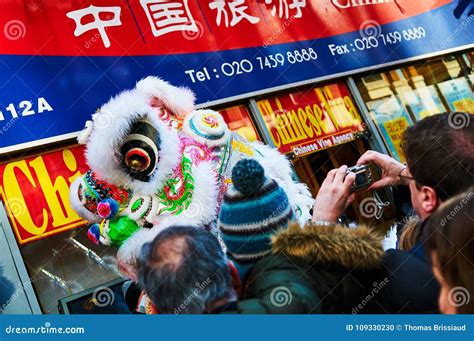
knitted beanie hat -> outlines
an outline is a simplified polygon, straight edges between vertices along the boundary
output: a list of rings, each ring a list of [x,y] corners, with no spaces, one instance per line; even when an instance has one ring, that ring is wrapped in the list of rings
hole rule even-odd
[[[271,252],[271,237],[277,230],[286,228],[294,216],[287,196],[274,180],[265,177],[264,169],[257,161],[250,159],[245,159],[238,162],[233,169],[232,174],[233,184],[225,194],[219,215],[218,222],[222,237],[228,251],[229,258],[233,260],[241,276],[259,260]]]

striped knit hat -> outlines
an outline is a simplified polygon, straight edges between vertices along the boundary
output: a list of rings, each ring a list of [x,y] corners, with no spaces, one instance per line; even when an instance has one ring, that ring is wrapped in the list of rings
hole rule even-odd
[[[225,194],[221,208],[218,222],[224,242],[227,248],[229,257],[233,261],[242,277],[258,260],[271,253],[271,237],[276,231],[287,227],[289,222],[294,216],[287,196],[274,180],[265,177],[264,170],[257,161],[250,159],[245,159],[238,162],[233,169],[232,174],[233,184]]]

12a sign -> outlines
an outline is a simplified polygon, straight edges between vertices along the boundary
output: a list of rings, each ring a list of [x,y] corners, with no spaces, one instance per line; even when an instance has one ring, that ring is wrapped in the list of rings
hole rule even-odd
[[[20,245],[71,229],[85,223],[70,206],[69,195],[69,186],[77,177],[86,172],[88,168],[85,160],[83,146],[70,148],[0,165],[0,198],[4,203],[17,239]]]

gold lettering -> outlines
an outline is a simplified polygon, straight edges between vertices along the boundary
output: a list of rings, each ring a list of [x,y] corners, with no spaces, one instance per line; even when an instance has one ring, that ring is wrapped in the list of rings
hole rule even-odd
[[[297,114],[295,110],[291,110],[288,114],[291,120],[291,125],[295,133],[295,140],[291,142],[303,140],[307,138],[307,136],[305,133]]]
[[[344,98],[344,102],[346,107],[348,110],[348,111],[352,117],[352,121],[354,125],[354,126],[358,126],[362,124],[362,121],[360,116],[354,104],[349,96],[345,96]]]
[[[19,161],[17,162],[11,163],[6,166],[4,172],[4,177],[3,181],[5,194],[13,215],[24,230],[33,235],[40,235],[45,232],[48,225],[48,213],[44,208],[42,209],[43,221],[42,226],[37,226],[33,220],[29,211],[21,189],[15,174],[15,168],[24,174],[31,185],[36,188],[32,175],[25,161]],[[41,160],[41,156],[35,159]]]
[[[317,95],[321,102],[321,109],[327,114],[329,119],[332,123],[333,127],[335,127],[335,130],[339,130],[339,125],[332,109],[331,106],[328,101],[332,99],[332,94],[329,87],[325,86],[326,87],[314,89],[316,90]]]
[[[316,119],[319,123],[319,125],[324,133],[325,134],[336,132],[336,129],[333,123],[330,119],[326,117],[325,113],[319,106],[315,104],[313,107],[313,110],[315,114]]]
[[[291,114],[288,113],[286,109],[284,109],[279,99],[275,97],[275,102],[278,108],[275,114],[280,117],[280,121],[279,132],[282,139],[284,145],[288,144],[296,140],[296,134],[293,128],[292,123],[293,125]],[[282,137],[283,134],[286,138]]]
[[[353,120],[345,105],[343,98],[339,97],[337,98],[330,101],[330,102],[333,109],[334,115],[336,119],[340,126],[345,127],[351,127],[353,124]]]
[[[291,138],[288,131],[285,127],[289,124],[288,123],[285,116],[274,112],[272,112],[271,115],[274,127],[276,128],[277,133],[279,137],[279,141],[281,141],[279,146],[287,144],[288,142]]]
[[[30,162],[30,165],[35,171],[46,200],[53,219],[52,226],[55,227],[62,226],[80,219],[76,212],[71,207],[69,197],[69,185],[65,178],[61,176],[58,176],[53,183],[47,170],[42,158],[36,158]],[[63,151],[63,159],[70,171],[77,171],[77,163],[73,154],[69,151]],[[76,173],[73,177],[78,175]]]
[[[320,123],[311,109],[311,105],[307,105],[305,109],[306,111],[307,116],[310,122],[313,127],[314,131],[317,134],[315,135],[320,135],[321,133],[321,128]],[[317,107],[315,104],[314,107]]]
[[[300,108],[299,108],[297,112],[298,113],[298,117],[305,132],[308,137],[311,138],[314,136],[314,132],[312,128],[308,123],[308,116],[304,109]],[[306,111],[308,107],[307,105],[306,109]]]

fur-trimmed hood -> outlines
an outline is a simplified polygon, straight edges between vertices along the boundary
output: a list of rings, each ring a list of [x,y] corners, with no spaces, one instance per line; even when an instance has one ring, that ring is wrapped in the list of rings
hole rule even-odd
[[[272,241],[273,253],[282,253],[286,255],[312,264],[337,265],[347,268],[369,269],[380,266],[384,251],[382,245],[383,235],[380,234],[365,226],[360,226],[354,229],[339,225],[329,226],[322,226],[311,223],[307,223],[302,229],[298,223],[292,223],[287,230],[281,231],[274,236]]]

